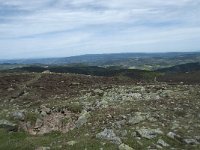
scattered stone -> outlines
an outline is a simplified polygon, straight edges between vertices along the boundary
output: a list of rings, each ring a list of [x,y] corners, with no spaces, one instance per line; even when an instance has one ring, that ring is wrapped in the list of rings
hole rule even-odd
[[[48,114],[51,114],[51,109],[46,107],[47,106],[41,106],[41,115],[44,116]]]
[[[120,128],[126,124],[126,120],[120,120],[122,121],[118,121],[114,123],[116,124],[118,128]]]
[[[178,135],[174,134],[176,133],[170,132],[166,135],[170,138],[175,139],[175,137]]]
[[[152,117],[151,117],[147,119],[151,122],[156,122],[158,120],[156,118]]]
[[[50,150],[50,147],[39,147],[34,150]]]
[[[44,111],[42,111],[41,114],[42,116],[46,116],[48,114]]]
[[[151,139],[155,138],[155,136],[156,138],[158,134],[163,134],[163,132],[159,129],[147,129],[143,128],[141,129],[140,129],[136,131],[138,135],[139,135],[144,138]]]
[[[36,121],[34,126],[31,127],[27,129],[30,134],[35,135],[41,135],[52,132],[53,131],[59,131],[63,133],[66,133],[75,128],[75,125],[71,117],[72,117],[71,114],[72,116],[71,112],[67,112],[67,111],[63,113],[61,112],[52,112],[51,114],[44,116],[39,116]]]
[[[134,150],[134,149],[125,144],[121,144],[120,146],[119,144],[119,150]]]
[[[137,137],[137,132],[133,132],[131,135],[134,137]]]
[[[136,112],[134,117],[132,117],[129,119],[129,123],[135,125],[133,124],[137,124],[145,120],[149,117],[149,114],[146,113]]]
[[[158,144],[164,147],[169,147],[170,145],[163,140],[161,139],[160,138],[157,142],[157,144]]]
[[[77,128],[79,128],[86,123],[87,123],[88,118],[90,117],[90,113],[84,110],[81,114],[77,121],[76,120],[76,124],[75,122]]]
[[[94,92],[95,93],[99,95],[99,96],[103,96],[104,92],[103,90],[99,89],[95,89]]]
[[[72,146],[78,143],[75,141],[70,141],[66,143],[71,146]]]
[[[177,121],[173,121],[172,124],[172,128],[170,129],[174,130],[179,128],[180,126],[178,122]]]
[[[0,128],[3,128],[9,131],[17,131],[18,129],[17,125],[7,120],[0,120]]]
[[[51,73],[50,70],[46,70],[41,73],[43,74],[50,74]]]
[[[187,144],[194,145],[196,145],[200,143],[195,139],[186,139],[182,140]]]
[[[123,131],[119,131],[119,133],[121,137],[125,137],[128,133],[127,130],[121,130]]]
[[[73,82],[72,81],[71,86],[79,86],[81,84],[78,82]]]
[[[35,125],[34,129],[35,127],[35,129],[39,128],[43,126],[43,121],[41,119],[37,118]]]
[[[96,138],[107,140],[115,144],[119,144],[118,145],[122,143],[121,139],[118,137],[116,135],[112,129],[107,129],[105,128],[103,132],[98,133],[96,136]]]
[[[161,97],[171,97],[172,96],[174,92],[171,90],[166,90],[162,91],[161,95],[160,93]]]
[[[158,149],[162,149],[162,146],[155,144],[155,147]]]
[[[200,142],[200,136],[195,136],[195,139]]]
[[[95,80],[91,82],[92,76],[86,80],[77,78],[71,80],[69,77],[65,78],[61,74],[53,80],[55,82],[48,83],[50,78],[47,74],[40,79],[48,82],[43,85],[39,84],[40,80],[30,84],[29,79],[23,80],[24,89],[20,89],[21,86],[18,80],[9,83],[11,86],[2,87],[2,92],[7,92],[0,97],[2,111],[0,111],[1,116],[8,118],[11,116],[18,122],[18,130],[23,129],[27,132],[34,135],[42,135],[46,133],[57,132],[65,133],[76,128],[85,127],[90,129],[85,133],[80,133],[83,138],[89,139],[97,130],[97,128],[101,128],[103,132],[96,134],[100,144],[98,149],[106,149],[108,142],[115,143],[118,149],[123,150],[133,150],[128,143],[124,144],[123,142],[133,140],[140,149],[146,149],[150,145],[149,149],[173,149],[180,147],[190,149],[197,148],[200,141],[200,136],[198,136],[199,122],[200,115],[198,111],[200,108],[199,96],[200,96],[199,85],[177,85],[173,83],[153,83],[140,83],[127,85],[113,84],[109,88],[107,85],[107,78],[101,77],[106,83],[101,86],[101,81],[95,82]],[[158,135],[167,130],[171,127],[171,131],[167,136],[174,140],[174,145],[170,144],[167,140],[163,139]],[[54,148],[63,149],[62,145],[63,139],[52,142],[47,149]],[[66,140],[66,148],[79,145],[76,140],[72,141]],[[19,91],[24,91],[23,96],[29,91],[30,100],[28,97],[15,97]],[[49,93],[49,88],[52,83],[56,86],[56,93]],[[26,113],[23,112],[22,109],[31,111],[30,117],[26,119]],[[48,107],[53,105],[52,101],[45,101],[46,97],[55,101],[54,107]],[[9,126],[12,122],[3,122],[3,128]],[[177,135],[178,131],[183,131],[181,137]],[[36,88],[41,88],[41,91],[33,90]],[[118,83],[113,77],[108,80],[112,80]],[[5,90],[9,87],[13,87],[14,89]],[[46,147],[41,147],[37,149],[46,149]],[[152,140],[145,141],[145,138]],[[42,107],[34,108],[39,105]],[[91,112],[95,114],[90,116]]]
[[[169,132],[167,135],[169,138],[177,140],[181,142],[182,142],[182,138],[180,136],[173,132]]]
[[[140,123],[140,122],[145,120],[145,117],[141,116],[136,116],[129,119],[129,121],[130,124],[136,124]]]
[[[142,98],[142,94],[138,93],[132,93],[130,96],[137,100],[141,100]]]
[[[10,88],[6,89],[10,92],[15,90],[13,88]]]
[[[162,147],[153,143],[153,144],[147,147],[146,149],[149,150],[153,150],[162,149]]]
[[[141,146],[143,146],[143,143],[141,141],[137,141],[137,143]]]
[[[100,107],[104,108],[108,107],[108,101],[107,101],[104,99],[100,100],[102,101],[97,101],[96,103],[96,107],[99,108]]]

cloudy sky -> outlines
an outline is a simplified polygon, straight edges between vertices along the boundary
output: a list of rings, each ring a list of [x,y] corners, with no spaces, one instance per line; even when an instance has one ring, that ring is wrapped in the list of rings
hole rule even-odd
[[[200,0],[113,0],[0,0],[0,59],[5,58],[26,58],[49,57],[71,56],[75,55],[97,53],[142,52],[191,51],[200,51]]]

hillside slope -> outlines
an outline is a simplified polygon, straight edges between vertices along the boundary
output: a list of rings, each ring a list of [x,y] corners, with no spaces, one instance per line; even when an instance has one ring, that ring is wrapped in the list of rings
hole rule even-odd
[[[156,71],[167,73],[184,73],[189,72],[200,71],[200,63],[198,62],[194,63],[190,63],[179,65],[178,65],[171,67],[167,68],[159,69]]]
[[[160,83],[156,82],[151,84],[137,83],[134,81],[118,80],[112,77],[98,77],[60,73],[0,73],[0,149],[5,150],[37,150],[44,149],[61,150],[65,149],[72,150],[79,150],[81,149],[94,150],[102,149],[107,150],[117,149],[121,150],[134,149],[140,150],[147,149],[181,149],[185,150],[190,149],[198,150],[200,146],[199,110],[200,89],[200,85],[189,85]]]

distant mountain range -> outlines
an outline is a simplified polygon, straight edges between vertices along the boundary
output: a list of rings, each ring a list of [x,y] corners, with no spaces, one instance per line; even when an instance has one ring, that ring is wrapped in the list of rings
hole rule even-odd
[[[157,81],[173,83],[177,83],[182,82],[192,84],[200,83],[199,74],[200,76],[200,53],[157,53],[153,54],[131,53],[127,53],[123,54],[111,54],[91,55],[87,55],[79,56],[64,58],[56,58],[42,59],[14,60],[2,61],[0,65],[0,73],[22,73],[20,72],[28,73],[35,72],[40,73],[44,72],[61,73],[71,73],[89,75],[95,76],[114,77],[124,80],[125,79],[133,79],[137,81],[153,81],[157,78]]]
[[[173,66],[178,65],[189,63],[200,62],[200,52],[185,52],[183,53],[129,53],[107,54],[97,54],[85,55],[69,57],[57,58],[32,59],[28,59],[8,60],[0,60],[0,64],[5,66],[5,65],[9,66],[10,65],[22,65],[22,66],[27,65],[31,65],[35,64],[40,65],[77,65],[96,66],[106,67],[117,66],[126,69],[134,69],[151,70],[155,70],[163,68],[168,68]]]

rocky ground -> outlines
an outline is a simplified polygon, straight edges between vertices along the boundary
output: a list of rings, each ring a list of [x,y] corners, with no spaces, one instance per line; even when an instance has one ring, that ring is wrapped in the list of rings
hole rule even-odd
[[[181,83],[177,84],[159,82],[149,83],[136,82],[131,80],[126,80],[114,78],[98,77],[68,74],[58,74],[46,72],[44,73],[24,73],[16,74],[0,73],[0,80],[0,149],[4,150],[15,149],[25,150],[29,149],[38,150],[76,149],[91,150],[117,149],[121,150],[158,149],[200,149],[200,85],[196,84],[187,84]]]

